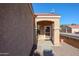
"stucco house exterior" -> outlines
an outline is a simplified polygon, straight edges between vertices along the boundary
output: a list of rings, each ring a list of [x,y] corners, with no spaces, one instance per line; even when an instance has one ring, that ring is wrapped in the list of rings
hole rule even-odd
[[[60,44],[60,30],[59,32],[60,28],[60,17],[62,17],[56,14],[42,13],[37,13],[33,15],[35,16],[34,22],[35,24],[34,23],[35,29],[35,35],[37,40],[38,38],[38,42],[40,40],[45,40],[49,39],[50,41],[50,38],[55,46],[59,46]]]
[[[55,46],[59,46],[60,44],[60,30],[59,32],[60,28],[60,17],[62,17],[56,14],[46,14],[48,13],[35,14],[33,13],[32,4],[26,3],[28,4],[0,4],[0,57],[1,55],[6,56],[29,56],[31,54],[33,46],[36,45],[37,45],[39,39],[40,40],[44,40],[51,39],[53,43]]]
[[[79,32],[79,25],[75,24],[77,25],[68,25],[63,28],[63,32],[70,33],[74,33],[78,34]]]
[[[32,5],[27,3],[23,4],[25,3],[21,4],[23,3],[19,4],[15,3],[17,4],[13,3],[15,4],[9,3],[10,4],[6,3],[6,4],[1,3],[0,6],[0,56],[5,56],[3,55],[8,56],[6,55],[11,56],[26,56],[30,55],[31,50],[33,45],[33,18]]]
[[[70,28],[71,33],[79,33],[79,25],[71,25],[67,27]]]

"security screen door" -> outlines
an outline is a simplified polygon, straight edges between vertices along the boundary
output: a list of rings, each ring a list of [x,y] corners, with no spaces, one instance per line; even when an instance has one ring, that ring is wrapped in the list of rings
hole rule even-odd
[[[44,38],[46,39],[50,39],[51,37],[51,26],[45,26],[44,29]]]

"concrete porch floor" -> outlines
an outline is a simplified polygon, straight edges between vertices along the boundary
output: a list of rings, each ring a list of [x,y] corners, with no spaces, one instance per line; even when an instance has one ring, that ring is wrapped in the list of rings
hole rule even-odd
[[[51,41],[52,40],[40,40],[38,41],[37,50],[36,48],[35,53],[37,53],[41,56],[79,56],[79,49],[71,46],[71,45],[68,44],[64,42],[61,42],[61,46],[58,47],[53,45]],[[37,56],[38,56],[38,55],[37,54]]]

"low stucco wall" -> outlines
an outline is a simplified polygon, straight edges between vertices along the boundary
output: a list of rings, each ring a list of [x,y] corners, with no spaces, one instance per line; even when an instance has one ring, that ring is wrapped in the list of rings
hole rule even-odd
[[[61,37],[61,41],[63,41],[69,44],[74,47],[79,48],[79,40],[66,37],[62,36],[59,37]]]
[[[33,24],[32,19],[32,14],[31,10],[29,6],[29,4],[0,4],[0,55],[22,55],[20,56],[25,55],[29,55],[33,44],[33,25],[32,22]]]

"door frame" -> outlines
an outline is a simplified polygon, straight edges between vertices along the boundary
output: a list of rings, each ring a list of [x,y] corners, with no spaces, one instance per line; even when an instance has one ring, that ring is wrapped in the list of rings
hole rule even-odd
[[[44,36],[45,38],[46,28],[47,27],[51,28],[50,29],[50,35],[49,35],[51,39],[51,31],[52,33],[51,29],[52,31],[52,26],[51,25],[47,25],[45,26],[44,27]]]

